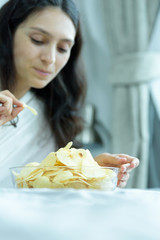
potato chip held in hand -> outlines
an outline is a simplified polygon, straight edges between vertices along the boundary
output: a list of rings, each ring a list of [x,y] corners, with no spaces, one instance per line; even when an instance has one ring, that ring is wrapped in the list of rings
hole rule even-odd
[[[36,110],[32,107],[28,106],[27,104],[23,103],[23,107],[28,109],[35,115],[37,115],[38,114]]]

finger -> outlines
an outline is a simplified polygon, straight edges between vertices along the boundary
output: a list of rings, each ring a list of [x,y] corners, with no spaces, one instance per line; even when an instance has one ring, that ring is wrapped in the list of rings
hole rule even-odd
[[[0,115],[0,126],[11,120],[12,120],[13,117],[10,115],[6,116],[4,115]]]
[[[13,120],[24,108],[22,107],[15,107],[17,108],[13,108],[13,110],[11,114],[6,114],[8,115],[2,114],[0,114],[0,126],[4,124],[9,121]]]
[[[121,172],[127,172],[125,171],[130,172],[131,171],[139,165],[139,159],[135,158],[134,158],[131,163],[123,164],[120,169]]]
[[[120,172],[124,173],[125,172],[129,171],[130,167],[130,163],[125,163],[127,164],[123,164],[120,168]]]
[[[16,117],[24,108],[22,107],[15,107],[17,108],[13,108],[12,115],[12,119]]]
[[[0,93],[4,93],[2,94],[4,95],[11,98],[13,102],[13,104],[19,107],[22,107],[23,105],[23,103],[18,100],[10,91],[6,90]]]
[[[118,175],[118,180],[123,181],[128,181],[130,175],[128,174],[130,173],[125,172],[127,173],[123,173],[121,171]]]
[[[0,114],[4,114],[2,113],[6,110],[4,106],[0,106]]]
[[[131,162],[136,158],[126,154],[116,154],[120,157],[126,159],[128,163]]]
[[[1,108],[2,112],[0,113],[3,114],[1,113],[5,114],[8,113],[6,114],[11,114],[12,110],[12,104],[13,106],[12,101],[12,99],[4,95],[2,96],[0,96]]]
[[[124,188],[126,186],[127,182],[125,181],[118,181],[117,186],[121,188]]]
[[[127,163],[131,163],[130,168],[130,169],[135,168],[138,166],[139,166],[140,161],[139,160],[138,158],[133,157],[126,154],[118,154],[119,156],[123,158],[123,157],[127,159],[126,163],[127,161]]]
[[[23,103],[18,100],[19,99],[13,98],[13,104],[17,106],[18,107],[23,107]]]
[[[140,162],[139,159],[135,158],[134,158],[131,163],[131,166],[129,167],[134,168],[138,167]]]
[[[8,97],[3,94],[0,94],[0,101],[2,107],[8,100]]]

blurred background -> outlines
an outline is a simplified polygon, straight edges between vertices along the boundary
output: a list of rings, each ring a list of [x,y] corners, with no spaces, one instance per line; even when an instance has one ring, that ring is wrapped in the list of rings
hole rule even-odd
[[[132,188],[160,188],[160,96],[159,92],[160,88],[160,0],[74,0],[77,5],[80,12],[82,29],[84,40],[84,45],[82,55],[82,59],[85,70],[88,86],[87,98],[83,114],[86,122],[84,131],[78,137],[83,146],[90,149],[94,156],[102,152],[119,153],[125,153],[136,157],[140,159],[140,166],[132,173],[129,181],[127,187]],[[1,7],[7,0],[0,0]]]
[[[132,173],[129,181],[127,187],[138,188],[155,188],[160,187],[160,102],[160,10],[160,0],[74,0],[78,6],[81,16],[81,21],[84,40],[84,45],[82,58],[85,69],[88,85],[88,89],[86,105],[84,111],[84,115],[86,118],[86,127],[79,137],[84,145],[89,148],[95,155],[101,152],[124,153],[140,158],[140,166]]]

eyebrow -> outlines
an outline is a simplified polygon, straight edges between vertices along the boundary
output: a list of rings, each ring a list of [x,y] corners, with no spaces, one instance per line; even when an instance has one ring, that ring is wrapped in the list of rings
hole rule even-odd
[[[36,30],[44,34],[50,36],[48,37],[53,37],[52,34],[51,34],[43,29],[38,27],[31,27],[32,30]],[[63,38],[65,39],[60,39],[63,41],[74,44],[74,40],[70,39]]]

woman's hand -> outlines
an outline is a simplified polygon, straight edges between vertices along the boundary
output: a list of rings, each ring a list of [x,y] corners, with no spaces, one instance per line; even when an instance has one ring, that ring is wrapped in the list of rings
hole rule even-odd
[[[0,92],[0,126],[13,119],[23,110],[23,103],[22,103],[17,99],[16,98],[12,93],[7,90],[5,90]],[[17,107],[13,107],[14,104]]]
[[[119,169],[118,179],[117,186],[120,187],[125,187],[129,178],[129,172],[135,168],[139,165],[139,161],[138,159],[125,154],[114,154],[104,153],[99,155],[94,158],[97,163],[101,166],[106,167],[118,167]]]

